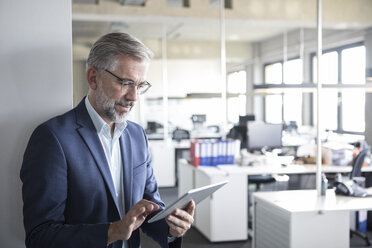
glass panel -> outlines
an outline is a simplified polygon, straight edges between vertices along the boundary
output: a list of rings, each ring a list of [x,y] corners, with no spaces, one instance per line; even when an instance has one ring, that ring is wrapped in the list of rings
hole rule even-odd
[[[265,118],[266,122],[271,123],[282,123],[282,96],[280,95],[267,95],[265,99]]]
[[[240,93],[245,94],[246,90],[246,71],[238,71],[240,72],[235,72],[228,75],[227,78],[227,92],[230,93]]]
[[[355,89],[342,90],[342,119],[343,129],[346,131],[365,132],[365,94],[364,90]]]
[[[280,63],[276,63],[274,64],[266,65],[265,68],[265,83],[268,84],[281,84],[282,82],[282,64]]]
[[[342,62],[342,84],[365,84],[366,54],[365,46],[359,46],[351,48],[347,49],[344,49],[341,54]]]
[[[292,121],[296,121],[298,125],[302,125],[302,93],[288,93],[283,96],[284,111],[284,121],[287,122]]]
[[[301,84],[303,79],[303,71],[302,60],[300,59],[293,59],[295,60],[290,60],[284,63],[284,75],[283,73],[284,79],[284,83],[287,84]]]
[[[241,96],[237,97],[228,98],[227,102],[228,110],[228,122],[231,123],[238,123],[239,119],[239,115],[245,115],[246,111],[246,99],[245,95],[239,95]]]
[[[323,54],[322,59],[322,63],[321,67],[322,73],[322,77],[323,84],[337,84],[338,82],[338,56],[337,52],[331,52]],[[316,65],[317,61],[317,56],[313,56],[313,82],[317,84],[317,69]]]

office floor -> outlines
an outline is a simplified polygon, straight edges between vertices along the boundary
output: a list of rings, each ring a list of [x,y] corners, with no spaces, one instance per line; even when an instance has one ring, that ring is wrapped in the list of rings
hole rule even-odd
[[[187,233],[184,238],[183,244],[183,248],[244,248],[248,248],[252,247],[252,241],[250,240],[245,241],[229,242],[212,243],[207,240],[197,229],[191,228]],[[177,198],[177,188],[161,188],[160,191],[161,196],[166,205],[170,203]],[[141,240],[142,248],[158,248],[159,246],[153,241],[145,235],[141,233]],[[365,246],[365,242],[359,238],[355,236],[353,236],[350,241],[350,248],[364,247],[368,247],[372,248],[372,246]],[[367,234],[372,242],[372,231],[368,231]]]

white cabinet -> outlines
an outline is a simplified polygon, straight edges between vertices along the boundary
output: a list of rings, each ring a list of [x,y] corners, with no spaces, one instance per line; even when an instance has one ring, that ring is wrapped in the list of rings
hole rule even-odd
[[[178,162],[178,197],[180,197],[190,190],[195,188],[195,172],[197,168],[188,164],[188,162],[184,159],[180,159]]]
[[[217,191],[210,197],[209,197],[197,205],[195,215],[195,226],[210,242],[215,242],[245,240],[248,238],[247,197],[247,178],[245,174],[239,173],[228,173],[215,167],[199,167],[195,171],[195,187],[201,187],[210,184],[218,183],[222,181],[229,180],[229,183]]]
[[[175,187],[175,165],[174,160],[175,162],[175,156],[174,147],[171,140],[167,141],[168,140],[149,140],[149,145],[150,151],[152,158],[152,165],[157,182],[159,187]]]
[[[196,167],[192,166],[183,159],[179,161],[179,189],[178,194],[180,196],[187,192],[188,190],[227,180],[230,182],[224,186],[209,197],[199,203],[196,207],[193,225],[211,242],[219,242],[245,240],[248,238],[248,214],[247,176],[239,171],[231,172],[227,172],[216,167],[207,167],[202,166]]]

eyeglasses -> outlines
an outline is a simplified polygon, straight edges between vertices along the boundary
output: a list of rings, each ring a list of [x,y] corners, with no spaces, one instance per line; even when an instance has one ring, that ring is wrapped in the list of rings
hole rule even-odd
[[[129,88],[133,90],[135,87],[136,89],[137,94],[144,94],[151,86],[151,84],[150,83],[146,81],[142,82],[137,85],[136,83],[129,79],[124,79],[119,77],[113,73],[106,69],[104,69],[104,70],[119,80],[121,82],[116,82],[121,84],[121,90],[123,91],[125,90],[126,92]]]

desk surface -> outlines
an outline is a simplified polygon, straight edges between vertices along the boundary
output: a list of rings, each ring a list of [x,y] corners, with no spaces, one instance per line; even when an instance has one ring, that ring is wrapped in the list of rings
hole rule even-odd
[[[255,200],[259,199],[267,202],[277,207],[292,213],[300,212],[319,211],[330,211],[351,210],[355,210],[372,209],[372,197],[353,197],[336,195],[334,189],[329,189],[325,196],[317,197],[317,190],[296,190],[286,191],[264,192],[255,192],[253,196]]]

